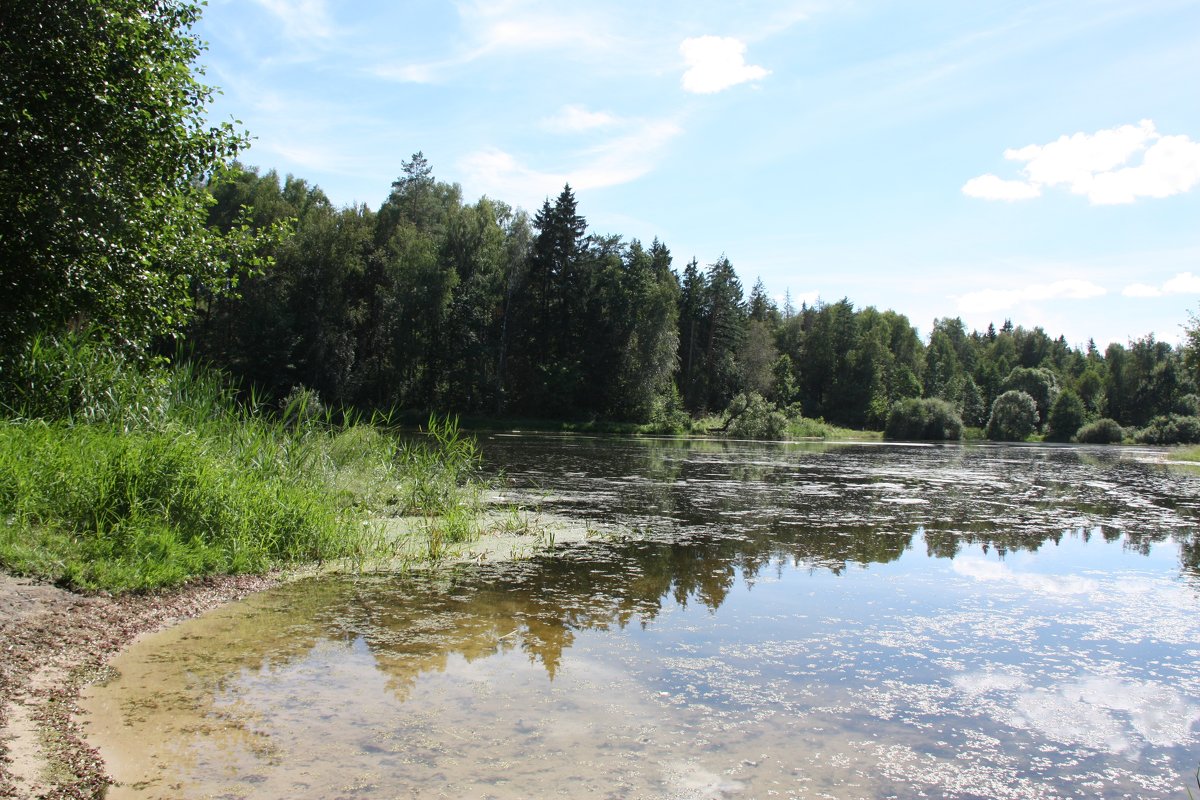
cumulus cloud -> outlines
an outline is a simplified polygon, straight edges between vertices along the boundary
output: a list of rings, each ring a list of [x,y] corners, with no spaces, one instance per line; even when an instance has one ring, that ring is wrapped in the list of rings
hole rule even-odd
[[[772,73],[761,66],[750,65],[745,62],[746,45],[737,39],[728,37],[702,36],[683,40],[679,48],[687,66],[681,80],[684,90],[691,93],[704,94],[716,93],[739,84],[764,78]]]
[[[1157,287],[1141,283],[1136,283],[1125,287],[1122,291],[1122,295],[1126,297],[1137,298],[1152,298],[1162,296],[1162,290]]]
[[[1095,298],[1107,294],[1107,290],[1093,282],[1081,279],[1065,279],[1048,283],[1030,284],[1024,287],[1008,289],[986,289],[961,295],[957,299],[958,309],[964,313],[984,313],[1001,311],[1012,308],[1021,303],[1063,299],[1068,300],[1083,300]]]
[[[1165,283],[1163,287],[1164,293],[1171,294],[1193,294],[1200,293],[1200,277],[1195,276],[1190,272],[1184,272],[1177,275]]]
[[[1161,286],[1155,286],[1142,283],[1131,284],[1123,289],[1122,294],[1127,297],[1142,298],[1150,298],[1176,294],[1200,294],[1200,276],[1193,275],[1190,271],[1178,274],[1164,282]]]
[[[586,107],[578,105],[566,105],[557,114],[542,121],[543,127],[554,132],[565,133],[577,133],[610,127],[618,123],[618,119],[609,113],[589,111]]]
[[[1034,198],[1041,195],[1041,189],[1036,185],[1017,180],[1006,180],[989,173],[972,179],[965,184],[962,189],[963,193],[969,196],[984,199],[1012,201]]]
[[[1162,198],[1187,192],[1200,185],[1200,144],[1183,135],[1162,135],[1151,120],[1143,120],[1136,125],[1125,125],[1088,134],[1079,132],[1044,145],[1033,145],[1005,150],[1004,158],[1021,164],[1022,179],[1007,180],[989,173],[969,180],[962,188],[963,193],[976,198],[1011,201],[1038,197],[1046,187],[1061,187],[1087,198],[1094,205],[1129,204],[1142,197]]]

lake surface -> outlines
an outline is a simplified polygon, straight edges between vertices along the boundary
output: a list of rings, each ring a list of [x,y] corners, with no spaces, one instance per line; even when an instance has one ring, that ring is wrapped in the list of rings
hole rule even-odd
[[[120,781],[109,798],[475,797],[480,798],[917,798],[1182,797],[1200,754],[1200,476],[1156,464],[1162,454],[1147,450],[998,446],[786,445],[493,435],[480,440],[488,467],[537,519],[570,519],[603,535],[545,559],[463,565],[448,574],[315,579],[268,592],[139,642],[115,662],[119,677],[91,691],[87,727]]]

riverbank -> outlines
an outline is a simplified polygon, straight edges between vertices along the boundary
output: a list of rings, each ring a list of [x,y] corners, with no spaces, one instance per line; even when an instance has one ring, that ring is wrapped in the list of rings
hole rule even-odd
[[[76,800],[101,798],[110,782],[101,755],[88,744],[77,719],[80,690],[103,675],[110,660],[141,636],[160,631],[217,608],[291,581],[320,574],[312,567],[258,575],[207,576],[175,588],[116,596],[106,594],[80,595],[44,583],[0,573],[0,797]],[[374,570],[448,567],[463,562],[519,560],[601,534],[597,531],[548,516],[513,512],[507,515],[484,515],[483,521],[492,532],[454,546],[436,561],[418,562],[416,554],[429,552],[428,542],[411,535],[404,560],[368,565]]]
[[[110,659],[141,635],[160,630],[224,604],[277,585],[288,576],[281,572],[262,576],[209,576],[170,590],[120,596],[75,594],[46,584],[0,574],[0,640],[3,651],[0,674],[0,797],[41,798],[101,798],[108,783],[100,755],[88,746],[74,717],[80,689],[101,674]]]

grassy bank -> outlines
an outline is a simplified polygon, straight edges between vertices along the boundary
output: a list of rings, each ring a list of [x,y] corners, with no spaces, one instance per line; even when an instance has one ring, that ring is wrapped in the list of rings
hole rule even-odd
[[[219,375],[183,366],[136,365],[115,350],[81,336],[63,341],[39,341],[5,365],[4,419],[0,421],[0,568],[85,590],[127,591],[174,585],[200,575],[254,573],[304,563],[387,557],[392,544],[372,520],[381,516],[417,515],[426,521],[423,531],[440,545],[469,536],[478,501],[470,480],[477,461],[473,441],[460,436],[453,422],[431,420],[426,438],[402,442],[364,423],[334,426],[304,392],[277,413],[255,404],[239,405]]]
[[[1195,462],[1200,463],[1200,445],[1194,446],[1187,446],[1175,448],[1168,452],[1167,456],[1168,460],[1184,462]]]
[[[687,428],[659,423],[639,423],[602,420],[578,421],[561,421],[531,418],[463,417],[460,422],[462,429],[481,432],[490,431],[510,431],[607,435],[706,437],[722,436],[727,417],[714,414],[690,420]],[[790,439],[877,440],[882,439],[882,432],[846,428],[830,424],[820,419],[796,417],[788,420],[785,436]],[[421,416],[405,417],[396,417],[402,422],[413,424],[421,420]]]

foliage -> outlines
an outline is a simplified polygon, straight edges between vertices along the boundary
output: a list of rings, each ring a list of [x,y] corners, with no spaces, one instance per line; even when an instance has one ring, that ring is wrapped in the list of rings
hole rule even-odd
[[[1046,425],[1051,409],[1059,394],[1058,380],[1052,370],[1042,367],[1031,368],[1022,366],[1013,369],[1000,386],[1002,392],[1015,390],[1024,392],[1036,402],[1038,418],[1037,426],[1040,430]]]
[[[1000,395],[993,404],[986,430],[987,439],[1005,441],[1024,441],[1036,430],[1038,421],[1038,409],[1034,398],[1025,392],[1018,390],[1009,390]]]
[[[1168,459],[1174,461],[1200,462],[1200,446],[1192,446],[1175,449],[1167,454]]]
[[[956,408],[948,401],[937,398],[906,398],[895,403],[889,413],[885,430],[885,437],[889,439],[906,440],[957,440],[963,437],[963,423]]]
[[[243,448],[234,440],[177,429],[120,431],[107,426],[79,426],[33,421],[0,423],[0,511],[7,519],[0,537],[0,560],[8,570],[38,574],[78,588],[124,590],[174,584],[199,574],[263,571],[273,564],[328,559],[349,553],[351,522],[304,468],[304,455],[252,428],[237,431],[239,438],[255,437],[255,447]]]
[[[1132,436],[1137,443],[1165,445],[1178,444],[1195,444],[1200,443],[1200,417],[1171,414],[1154,417],[1147,426],[1137,431]]]
[[[255,264],[263,237],[238,224],[222,235],[205,227],[209,198],[204,185],[247,141],[229,125],[208,126],[205,113],[213,90],[196,79],[192,68],[202,46],[190,30],[200,14],[198,5],[180,0],[66,0],[60,4],[16,0],[6,4],[0,25],[0,221],[0,350],[11,350],[37,331],[59,332],[71,321],[89,320],[112,331],[125,342],[144,345],[154,335],[179,331],[189,315],[194,286],[228,291],[237,280],[240,267]]]
[[[766,400],[756,392],[738,394],[731,402],[725,413],[727,418],[726,429],[728,435],[741,439],[780,440],[786,438],[788,430],[788,419],[774,404]]]
[[[1123,441],[1125,433],[1123,428],[1114,420],[1107,418],[1103,418],[1089,423],[1078,429],[1073,440],[1083,444],[1116,444]]]
[[[1087,422],[1087,413],[1083,401],[1074,391],[1067,389],[1061,393],[1054,402],[1048,417],[1048,430],[1046,438],[1052,441],[1068,442],[1076,433]]]
[[[1084,353],[1038,329],[1005,324],[970,332],[959,318],[937,319],[927,345],[904,315],[842,301],[778,308],[759,281],[747,297],[728,257],[703,266],[694,258],[676,273],[667,246],[590,233],[570,186],[545,202],[534,220],[494,199],[464,204],[459,187],[436,180],[427,159],[415,153],[377,213],[364,206],[337,209],[302,180],[244,170],[212,190],[218,199],[210,221],[223,229],[250,203],[256,226],[295,216],[296,236],[273,251],[277,266],[240,284],[240,298],[203,296],[190,339],[195,351],[271,397],[281,397],[298,385],[310,387],[331,406],[402,410],[422,416],[433,407],[467,415],[562,421],[585,430],[623,422],[676,433],[743,393],[755,392],[780,406],[800,405],[802,416],[848,427],[883,429],[897,400],[937,397],[954,405],[965,425],[982,428],[997,397],[1014,388],[1033,396],[1043,430],[1062,386],[1080,395],[1088,419],[1106,412],[1121,424],[1145,425],[1153,415],[1186,411],[1195,386],[1179,352],[1149,337],[1102,352],[1091,343]]]
[[[137,365],[122,359],[119,349],[97,341],[69,339],[55,344],[39,338],[25,349],[19,396],[37,398],[41,387],[61,387],[44,393],[50,402],[15,406],[21,412],[0,425],[0,565],[13,572],[33,574],[84,589],[132,590],[172,584],[206,573],[260,571],[276,565],[379,554],[384,544],[366,521],[369,514],[422,512],[433,526],[443,525],[439,515],[456,520],[454,537],[468,531],[479,492],[471,487],[478,452],[450,421],[430,420],[428,438],[403,445],[367,425],[330,426],[325,419],[292,411],[288,422],[274,421],[255,408],[241,409],[217,375],[187,366]]]
[[[1108,378],[1105,394],[1105,414],[1129,426],[1145,426],[1155,417],[1173,412],[1188,385],[1180,356],[1169,344],[1155,340],[1152,334],[1130,343],[1128,348],[1116,343],[1109,345],[1105,355]]]

